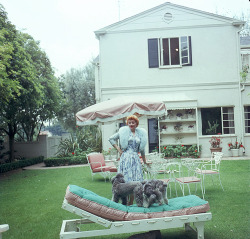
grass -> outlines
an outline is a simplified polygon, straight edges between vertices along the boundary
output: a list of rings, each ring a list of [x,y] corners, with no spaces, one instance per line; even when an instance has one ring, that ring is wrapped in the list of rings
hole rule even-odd
[[[18,170],[14,173],[3,175],[0,176],[0,224],[9,224],[10,230],[3,234],[3,239],[59,239],[59,236],[62,220],[78,218],[79,217],[60,208],[61,207],[67,185],[74,184],[86,188],[95,192],[104,197],[111,198],[111,183],[106,181],[99,175],[95,176],[94,181],[92,181],[88,167],[81,167],[77,168],[52,169],[44,170]],[[212,214],[212,220],[205,224],[205,239],[244,239],[249,238],[250,230],[249,179],[249,166],[250,160],[237,161],[223,161],[221,167],[221,178],[225,191],[223,192],[219,185],[213,185],[210,176],[206,177],[206,193],[205,198],[209,202]],[[194,232],[185,232],[183,228],[179,229],[163,230],[162,233],[163,238],[174,239],[186,239],[197,238]],[[97,238],[113,239],[118,238],[123,239],[128,238],[129,234],[117,235]],[[97,224],[87,226],[87,230],[100,228]],[[201,196],[199,189],[196,194]],[[180,191],[177,192],[181,195]]]

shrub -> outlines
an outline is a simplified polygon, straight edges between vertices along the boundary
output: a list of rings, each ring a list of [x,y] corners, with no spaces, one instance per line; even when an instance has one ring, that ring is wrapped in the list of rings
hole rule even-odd
[[[78,156],[84,154],[85,151],[89,152],[101,152],[102,150],[102,138],[100,129],[96,126],[85,126],[82,128],[78,127],[74,136],[72,133],[70,138],[61,140],[59,145],[58,147],[58,151],[56,154],[61,157],[65,157],[70,156],[73,154],[74,156]]]
[[[199,151],[197,145],[190,145],[187,146],[183,145],[177,145],[175,146],[162,146],[161,148],[161,152],[164,153],[165,157],[171,157],[176,158],[185,157],[189,157],[198,158],[200,154],[201,150],[201,146],[199,146]]]
[[[46,167],[61,166],[71,165],[82,164],[87,164],[87,162],[86,153],[85,156],[81,155],[82,156],[60,157],[56,157],[44,159],[44,164],[45,162]]]
[[[2,164],[0,166],[0,173],[2,173],[16,169],[21,168],[32,165],[43,162],[44,158],[43,156],[38,156],[40,157],[32,158],[28,159],[20,160],[14,162]]]

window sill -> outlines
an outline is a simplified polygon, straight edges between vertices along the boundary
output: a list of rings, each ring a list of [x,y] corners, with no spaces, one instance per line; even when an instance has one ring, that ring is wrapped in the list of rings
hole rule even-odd
[[[234,134],[219,134],[221,135],[216,134],[214,135],[200,135],[197,137],[202,138],[210,138],[214,136],[217,137],[221,137],[226,138],[231,137],[235,137],[238,135]]]
[[[172,66],[159,66],[159,69],[167,69],[178,68],[182,68],[182,65],[174,65]]]

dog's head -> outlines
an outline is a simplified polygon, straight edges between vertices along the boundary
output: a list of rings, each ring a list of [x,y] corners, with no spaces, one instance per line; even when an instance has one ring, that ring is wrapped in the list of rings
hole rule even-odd
[[[116,184],[121,183],[125,183],[124,177],[123,174],[119,173],[115,176],[113,178],[112,176],[111,182],[113,185]]]
[[[143,193],[147,196],[149,196],[153,194],[154,192],[152,185],[149,183],[145,183],[143,186]]]

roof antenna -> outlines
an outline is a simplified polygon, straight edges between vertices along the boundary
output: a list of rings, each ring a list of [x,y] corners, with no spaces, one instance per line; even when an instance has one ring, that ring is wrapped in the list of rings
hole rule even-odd
[[[118,19],[120,22],[120,0],[118,0]]]

